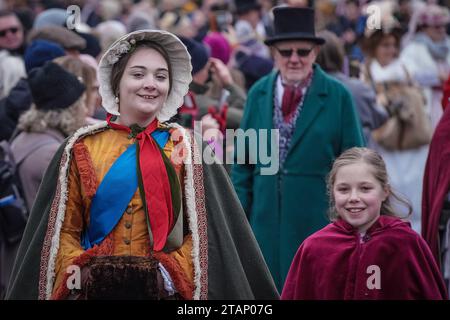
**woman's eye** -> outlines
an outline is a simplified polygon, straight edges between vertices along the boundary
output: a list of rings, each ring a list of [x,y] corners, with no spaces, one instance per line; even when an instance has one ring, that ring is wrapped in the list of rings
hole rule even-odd
[[[157,75],[156,78],[158,80],[163,81],[167,79],[167,76],[165,75]]]
[[[138,78],[144,77],[143,76],[143,74],[141,73],[137,73],[133,74],[133,77]]]

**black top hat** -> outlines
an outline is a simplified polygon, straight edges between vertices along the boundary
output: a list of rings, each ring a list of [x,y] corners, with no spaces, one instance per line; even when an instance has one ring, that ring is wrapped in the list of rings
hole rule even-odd
[[[321,44],[325,43],[325,39],[315,36],[315,21],[314,10],[310,8],[290,7],[284,6],[282,7],[276,7],[273,9],[274,19],[274,35],[265,40],[265,44],[270,45],[276,42],[291,40],[306,40]]]
[[[257,0],[235,0],[235,10],[236,14],[242,14],[247,12],[251,10],[257,10],[261,9],[261,5],[259,4]]]

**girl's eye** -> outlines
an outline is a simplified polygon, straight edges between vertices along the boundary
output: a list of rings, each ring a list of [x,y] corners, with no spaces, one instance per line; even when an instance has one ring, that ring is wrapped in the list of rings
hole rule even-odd
[[[341,188],[343,187],[337,189],[339,193],[340,192],[343,193],[349,190],[347,189],[349,188]]]
[[[141,73],[136,73],[132,75],[136,78],[140,78],[143,77],[143,74]]]
[[[363,186],[361,189],[364,191],[368,191],[372,189],[371,187],[367,186]]]

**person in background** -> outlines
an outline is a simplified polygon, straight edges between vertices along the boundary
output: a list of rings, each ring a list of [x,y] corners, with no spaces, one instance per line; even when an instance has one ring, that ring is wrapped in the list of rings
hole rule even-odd
[[[344,74],[344,64],[345,54],[343,46],[339,38],[334,34],[325,30],[318,33],[319,36],[326,40],[319,53],[316,60],[323,70],[344,84],[350,91],[354,99],[364,133],[366,144],[369,146],[373,145],[372,137],[371,135],[373,130],[379,128],[387,120],[388,115],[384,108],[377,104],[376,96],[374,90],[369,86],[360,80],[355,78],[351,78]]]
[[[320,67],[314,63],[324,39],[316,36],[314,25],[314,10],[310,8],[276,7],[274,11],[275,36],[265,39],[275,60],[276,70],[259,80],[249,91],[240,128],[246,131],[266,129],[259,131],[259,140],[246,142],[244,148],[239,148],[236,140],[235,149],[235,162],[231,173],[233,184],[252,227],[279,290],[281,290],[291,262],[300,243],[308,236],[326,225],[326,214],[327,205],[325,177],[336,157],[349,147],[364,145],[364,140],[360,124],[350,92],[336,80],[325,74]],[[271,140],[273,129],[279,129],[279,142],[275,149],[271,147],[271,162],[263,161],[260,149],[265,148],[261,141],[265,140],[268,145]],[[268,136],[262,136],[266,132]]]
[[[450,102],[448,99],[450,91],[448,86],[447,99],[443,115],[436,128],[431,141],[424,174],[423,182],[422,205],[422,236],[429,245],[436,260],[439,266],[448,290],[450,290],[450,184],[450,167],[448,164],[450,160]]]
[[[252,55],[264,58],[270,58],[270,53],[267,47],[264,45],[263,41],[266,37],[266,32],[263,24],[261,20],[262,16],[262,5],[256,0],[235,0],[235,8],[236,21],[234,26],[237,39],[241,46],[243,46],[249,49]]]
[[[60,45],[64,48],[66,55],[79,56],[81,51],[86,48],[86,40],[81,37],[74,32],[63,27],[52,25],[43,27],[34,29],[33,28],[30,32],[27,37],[28,42],[30,43],[35,40],[40,39],[50,41],[56,43]]]
[[[19,117],[18,129],[22,132],[12,140],[11,148],[16,162],[21,163],[18,169],[24,191],[28,209],[31,210],[39,187],[47,167],[63,140],[85,124],[85,119],[87,112],[85,86],[77,77],[53,62],[47,62],[44,66],[31,70],[27,79],[34,102],[29,110]]]
[[[6,50],[13,55],[17,55],[21,56],[23,54],[25,46],[25,39],[23,27],[19,19],[15,13],[11,11],[5,10],[0,10],[0,50]]]
[[[363,56],[358,44],[358,40],[364,31],[366,21],[366,17],[361,12],[360,0],[345,0],[343,3],[343,9],[341,14],[337,16],[337,21],[329,23],[326,27],[326,29],[336,34],[339,38],[343,40],[346,55],[348,55],[349,59],[359,61],[363,60]]]
[[[426,4],[416,10],[411,21],[411,26],[409,34],[405,36],[405,46],[400,55],[400,59],[411,75],[424,90],[427,101],[427,107],[431,120],[432,128],[435,128],[443,112],[441,102],[443,91],[443,85],[450,73],[450,37],[446,32],[446,28],[450,21],[450,12],[448,8],[442,7],[435,4]]]
[[[189,38],[181,37],[181,38],[192,58],[193,70],[193,80],[191,84],[189,93],[185,98],[185,102],[180,110],[181,116],[186,127],[193,128],[193,121],[202,119],[202,129],[205,140],[209,141],[215,145],[214,149],[218,157],[223,158],[224,154],[223,141],[223,136],[227,128],[238,128],[242,115],[246,97],[244,90],[234,83],[230,70],[220,59],[210,57],[207,47],[201,43]],[[211,86],[221,93],[214,97],[211,93]],[[209,133],[208,129],[212,129]]]
[[[443,110],[445,110],[450,104],[450,73],[449,76],[447,80],[444,85],[443,90],[443,95],[441,103],[442,105]]]
[[[0,100],[8,96],[13,87],[17,84],[20,79],[26,76],[25,68],[23,60],[19,57],[13,56],[6,50],[1,50],[0,53]]]
[[[427,114],[422,88],[417,88],[413,78],[403,60],[399,58],[402,54],[400,50],[401,29],[391,10],[383,13],[383,18],[380,29],[374,29],[367,26],[362,46],[366,56],[365,62],[361,69],[361,79],[375,90],[378,104],[384,107],[390,118],[394,117],[400,118],[402,114],[400,110],[407,110],[406,107],[414,108],[415,119],[421,118],[424,122],[415,127],[416,132],[428,132],[414,141],[409,146],[403,143],[413,135],[396,136],[388,135],[389,130],[402,130],[401,121],[389,126],[387,121],[383,126],[372,132],[372,143],[370,147],[379,152],[385,161],[392,186],[406,197],[412,203],[413,211],[410,217],[413,229],[420,233],[421,229],[421,208],[422,182],[426,159],[428,152],[428,145],[432,134],[431,123]],[[398,207],[397,211],[402,212],[403,207]],[[405,107],[401,107],[404,102]]]
[[[99,98],[98,87],[97,74],[95,69],[91,66],[84,62],[79,58],[74,57],[70,56],[64,56],[54,60],[54,62],[62,66],[66,71],[70,72],[76,76],[81,79],[86,88],[86,103],[87,111],[86,124],[92,124],[96,123],[101,120],[98,120],[93,118],[97,105]]]
[[[21,114],[30,108],[32,101],[32,97],[26,77],[22,77],[12,89],[7,96],[0,100],[0,121],[2,124],[0,127],[0,140],[4,139],[9,140],[12,136],[16,128],[18,120]],[[33,68],[41,66],[46,62],[58,57],[65,55],[64,49],[56,43],[44,40],[35,40],[29,44],[25,52],[24,57],[26,73],[29,73]]]

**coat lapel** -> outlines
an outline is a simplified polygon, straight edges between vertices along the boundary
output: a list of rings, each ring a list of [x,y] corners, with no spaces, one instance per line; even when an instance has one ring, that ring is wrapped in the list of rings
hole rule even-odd
[[[273,123],[273,119],[274,107],[273,103],[274,95],[274,86],[278,73],[274,70],[266,80],[266,84],[259,89],[258,96],[258,103],[261,108],[259,114],[260,119],[259,124],[259,128],[263,129],[267,129],[269,130],[274,128]]]
[[[288,156],[300,141],[302,137],[307,129],[325,106],[325,99],[328,94],[327,92],[325,79],[324,74],[320,67],[318,65],[314,65],[314,74],[312,82],[308,90],[303,106],[303,108],[296,122],[296,128],[292,137],[292,138],[288,154]]]

